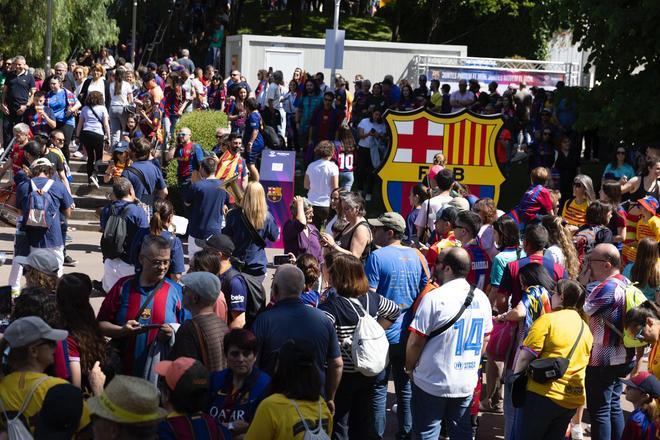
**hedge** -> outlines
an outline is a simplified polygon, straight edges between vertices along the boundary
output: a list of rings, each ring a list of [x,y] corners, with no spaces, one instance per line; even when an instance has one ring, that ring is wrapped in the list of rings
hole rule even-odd
[[[177,121],[176,128],[177,131],[184,127],[190,128],[192,135],[192,141],[201,145],[204,150],[211,151],[216,144],[215,132],[218,127],[228,127],[227,115],[223,112],[217,111],[194,111],[185,114]],[[169,191],[169,199],[174,204],[176,213],[183,216],[183,199],[177,188],[177,160],[172,160],[167,164],[165,176]],[[175,138],[170,141],[175,143]]]

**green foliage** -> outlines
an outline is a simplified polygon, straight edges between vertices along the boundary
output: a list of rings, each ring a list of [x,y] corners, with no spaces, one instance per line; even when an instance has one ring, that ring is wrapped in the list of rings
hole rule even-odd
[[[195,111],[185,114],[179,119],[176,125],[176,130],[186,127],[190,129],[192,134],[192,141],[201,145],[204,150],[210,151],[216,145],[215,132],[218,127],[228,127],[227,116],[224,112],[216,111]],[[177,179],[176,175],[177,167],[177,162],[174,160],[167,164],[166,173],[166,181],[169,187],[171,188],[177,185]]]
[[[66,59],[75,47],[90,47],[97,48],[103,45],[116,42],[119,30],[115,20],[107,17],[107,8],[114,0],[96,0],[92,1],[70,0],[54,0],[53,4],[52,57],[53,62]],[[25,56],[29,65],[38,66],[44,62],[47,7],[47,0],[0,0],[0,36],[0,52],[10,55],[21,54]]]
[[[598,130],[600,134],[613,141],[622,140],[629,142],[646,142],[656,139],[660,124],[660,107],[656,105],[660,97],[660,90],[657,86],[660,80],[660,2],[645,0],[545,0],[547,12],[557,26],[561,25],[572,30],[574,42],[579,42],[582,50],[589,52],[588,67],[594,66],[598,83],[590,92],[578,98],[578,127]]]

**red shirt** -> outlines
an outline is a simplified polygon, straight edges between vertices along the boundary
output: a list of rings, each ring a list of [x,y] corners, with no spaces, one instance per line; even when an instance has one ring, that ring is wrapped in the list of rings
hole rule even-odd
[[[566,278],[567,276],[562,266],[556,264],[552,258],[537,253],[509,263],[505,268],[499,288],[499,293],[503,295],[511,298],[511,307],[515,307],[521,299],[522,291],[519,276],[520,269],[530,263],[542,264],[547,269],[548,273],[555,281]]]

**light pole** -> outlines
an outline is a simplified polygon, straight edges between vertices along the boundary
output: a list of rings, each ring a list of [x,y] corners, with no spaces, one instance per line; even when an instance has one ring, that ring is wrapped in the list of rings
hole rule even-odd
[[[334,40],[333,45],[332,64],[329,87],[334,87],[336,75],[337,53],[337,34],[338,32],[339,20],[340,0],[335,0],[334,5],[334,13],[333,30]]]
[[[133,65],[134,69],[138,67],[135,66],[136,44],[136,30],[137,10],[138,0],[133,0],[132,19],[132,26],[131,49],[131,62]]]
[[[45,40],[45,61],[44,70],[46,75],[49,75],[50,71],[51,64],[52,48],[52,30],[53,0],[48,0],[47,5],[47,18]]]

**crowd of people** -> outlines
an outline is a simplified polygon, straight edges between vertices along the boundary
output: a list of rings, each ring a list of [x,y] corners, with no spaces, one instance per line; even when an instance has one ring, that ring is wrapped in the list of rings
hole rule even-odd
[[[189,66],[184,53],[178,61],[137,70],[118,58],[109,73],[101,63],[89,69],[58,63],[40,92],[21,55],[4,65],[3,109],[8,155],[0,174],[11,169],[19,214],[8,293],[9,322],[2,341],[9,349],[0,384],[0,426],[11,433],[19,424],[35,434],[108,438],[300,438],[383,438],[386,429],[388,381],[395,382],[397,438],[437,439],[442,430],[453,440],[475,437],[481,411],[503,412],[505,439],[583,437],[583,409],[589,411],[592,439],[647,439],[658,432],[660,310],[658,305],[660,218],[658,212],[660,149],[651,144],[636,154],[620,146],[604,170],[598,193],[590,177],[580,172],[581,141],[570,120],[575,111],[568,100],[537,89],[527,93],[524,83],[499,94],[495,83],[482,92],[478,83],[461,81],[455,93],[422,76],[417,88],[387,76],[379,83],[356,77],[354,95],[344,77],[336,77],[334,87],[298,68],[285,91],[281,72],[262,70],[254,90],[237,70],[226,79]],[[428,175],[410,191],[410,215],[388,212],[367,218],[376,169],[386,152],[385,108],[406,111],[421,107],[446,114],[464,110],[503,115],[506,127],[500,132],[502,164],[527,159],[532,180],[517,206],[503,213],[491,198],[476,198],[455,179],[442,154],[436,155]],[[107,205],[99,212],[103,276],[99,283],[82,273],[63,274],[68,217],[74,208],[67,163],[80,145],[85,151],[90,186],[100,186],[98,163],[109,150],[113,156],[101,180],[113,186]],[[295,196],[287,223],[279,226],[269,211],[258,171],[262,149],[273,144],[299,152],[306,196]],[[217,146],[209,153],[195,142],[196,133],[176,122],[184,111],[226,110],[230,126],[216,129]],[[176,161],[177,191],[184,203],[178,217],[161,166],[162,162]],[[636,411],[625,421],[620,401],[624,382]],[[285,253],[270,263],[266,246],[282,237]],[[88,298],[100,292],[105,298],[96,315]],[[269,264],[277,265],[268,294],[264,289]]]

